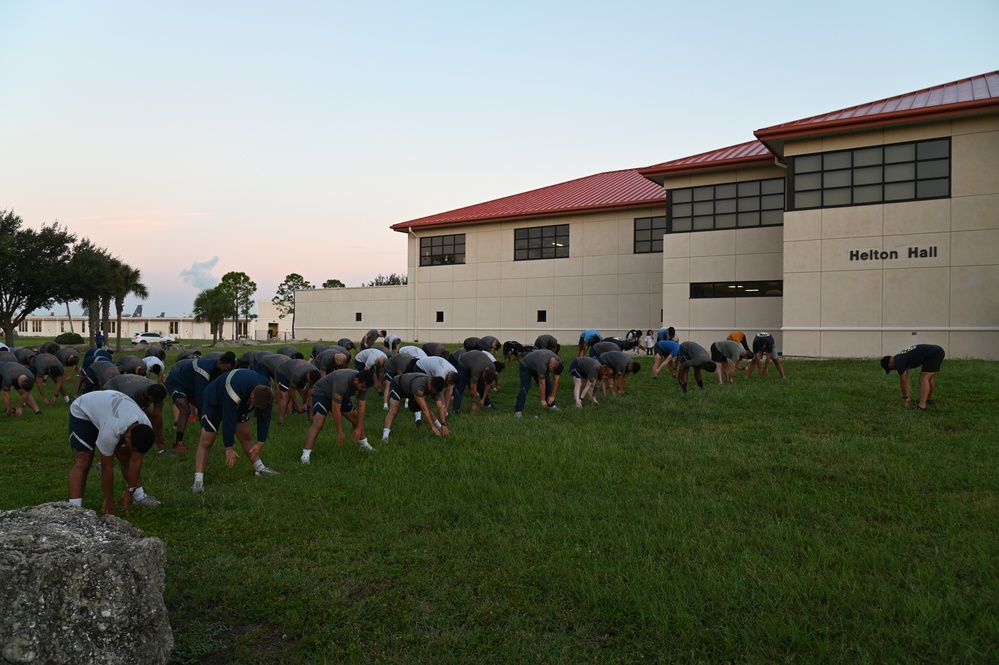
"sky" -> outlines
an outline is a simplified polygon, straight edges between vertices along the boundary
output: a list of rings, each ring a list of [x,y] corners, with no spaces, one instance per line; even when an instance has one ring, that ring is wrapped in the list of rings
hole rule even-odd
[[[259,285],[256,300],[270,300],[287,274],[297,273],[316,285],[333,278],[357,287],[381,274],[406,273],[406,236],[388,229],[393,224],[607,171],[647,166],[751,140],[754,130],[999,69],[999,0],[790,2],[548,1],[469,2],[195,1],[160,2],[0,0],[0,210],[13,210],[33,229],[55,221],[140,269],[150,297],[126,300],[126,313],[143,303],[146,316],[189,314],[194,297],[230,271],[244,272]]]

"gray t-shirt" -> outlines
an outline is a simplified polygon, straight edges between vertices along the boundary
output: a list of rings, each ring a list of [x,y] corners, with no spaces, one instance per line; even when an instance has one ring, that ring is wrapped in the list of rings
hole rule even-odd
[[[110,378],[105,384],[102,390],[109,391],[116,391],[125,394],[138,404],[142,408],[149,406],[149,402],[145,397],[144,393],[148,388],[158,384],[155,382],[145,377],[133,374],[125,374]],[[157,407],[162,407],[164,400],[159,400],[153,404]]]
[[[321,399],[328,396],[334,404],[342,404],[343,400],[348,399],[352,396],[356,395],[360,401],[366,401],[367,390],[361,392],[357,392],[352,380],[358,375],[359,371],[351,369],[341,369],[328,374],[317,382],[313,388],[313,395],[315,399]]]
[[[551,358],[559,356],[550,350],[542,349],[530,352],[521,357],[520,364],[534,373],[535,375],[543,377],[548,371],[548,365]]]

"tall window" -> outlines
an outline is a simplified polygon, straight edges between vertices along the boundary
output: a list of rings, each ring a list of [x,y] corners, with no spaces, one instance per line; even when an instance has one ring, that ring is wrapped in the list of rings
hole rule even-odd
[[[454,234],[441,236],[425,237],[420,239],[420,266],[428,266],[458,264],[465,264],[465,234]]]
[[[39,319],[35,321],[32,321],[32,333],[42,333],[42,323]]]
[[[667,228],[667,216],[662,216],[637,218],[634,221],[634,253],[661,253],[663,249],[662,237]]]
[[[669,219],[668,233],[673,233],[779,225],[783,224],[784,200],[784,178],[777,178],[670,190]]]
[[[569,224],[515,229],[515,236],[514,259],[518,261],[569,257]]]
[[[174,335],[179,333],[179,321],[170,321],[169,324],[169,334]]]
[[[792,159],[789,166],[793,192],[791,209],[807,209],[863,205],[950,197],[951,142],[949,138],[888,145],[798,156]]]
[[[19,323],[18,327],[18,331],[22,333],[24,333],[28,332],[28,322],[27,320],[23,320]]]

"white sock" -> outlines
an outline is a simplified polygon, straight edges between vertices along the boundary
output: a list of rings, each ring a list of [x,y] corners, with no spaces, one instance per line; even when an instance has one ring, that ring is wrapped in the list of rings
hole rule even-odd
[[[259,471],[265,468],[265,466],[261,459],[258,459],[257,461],[253,463],[253,466],[255,470]]]
[[[145,493],[143,487],[137,487],[133,492],[133,501],[141,501],[145,497]]]
[[[388,440],[390,432],[390,428],[384,428],[383,431],[382,439],[384,440]]]
[[[310,459],[312,450],[308,449],[303,449],[302,459]]]
[[[64,396],[64,399],[65,403],[69,403],[69,401],[70,401],[68,396]]]
[[[369,445],[367,437],[366,437],[358,442],[361,447],[365,447]]]
[[[83,500],[82,496],[81,498],[69,499],[69,503],[78,507],[82,507]]]
[[[195,483],[203,483],[204,477],[204,473],[202,472],[197,472],[194,474],[195,478]]]
[[[422,413],[420,412],[419,412],[415,414],[415,421],[417,422],[421,421],[422,417]]]

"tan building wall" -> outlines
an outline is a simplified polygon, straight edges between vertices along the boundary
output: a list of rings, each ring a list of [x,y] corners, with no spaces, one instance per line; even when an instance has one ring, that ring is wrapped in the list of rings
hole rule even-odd
[[[634,218],[664,215],[662,206],[574,215],[434,228],[409,234],[407,287],[369,287],[298,292],[296,330],[299,338],[331,340],[346,336],[355,339],[371,328],[386,329],[408,340],[451,343],[486,334],[531,344],[540,333],[553,334],[565,343],[574,343],[583,329],[593,327],[608,335],[622,335],[632,328],[658,328],[660,324],[662,271],[661,254],[634,254]],[[570,258],[514,261],[514,229],[559,224],[570,224]],[[419,238],[465,233],[466,264],[419,267]],[[546,322],[537,322],[539,310],[546,312]],[[358,311],[363,311],[363,324],[355,321]]]
[[[760,227],[668,234],[664,238],[662,300],[666,325],[674,326],[681,340],[693,340],[707,348],[712,342],[725,338],[732,330],[744,330],[751,338],[756,332],[767,331],[774,336],[779,349],[783,349],[781,335],[783,306],[781,297],[690,299],[690,283],[782,280],[783,226]],[[664,185],[667,190],[784,177],[786,171],[776,166],[723,171],[665,178]]]
[[[949,356],[999,359],[999,215],[999,115],[872,131],[786,143],[786,156],[951,136],[951,198],[947,199],[786,212],[784,216],[784,351],[792,355],[872,357],[895,353],[914,343],[937,343],[945,348]],[[850,260],[851,251],[871,252],[888,252],[889,259]],[[917,248],[917,256],[909,257],[910,248]]]

